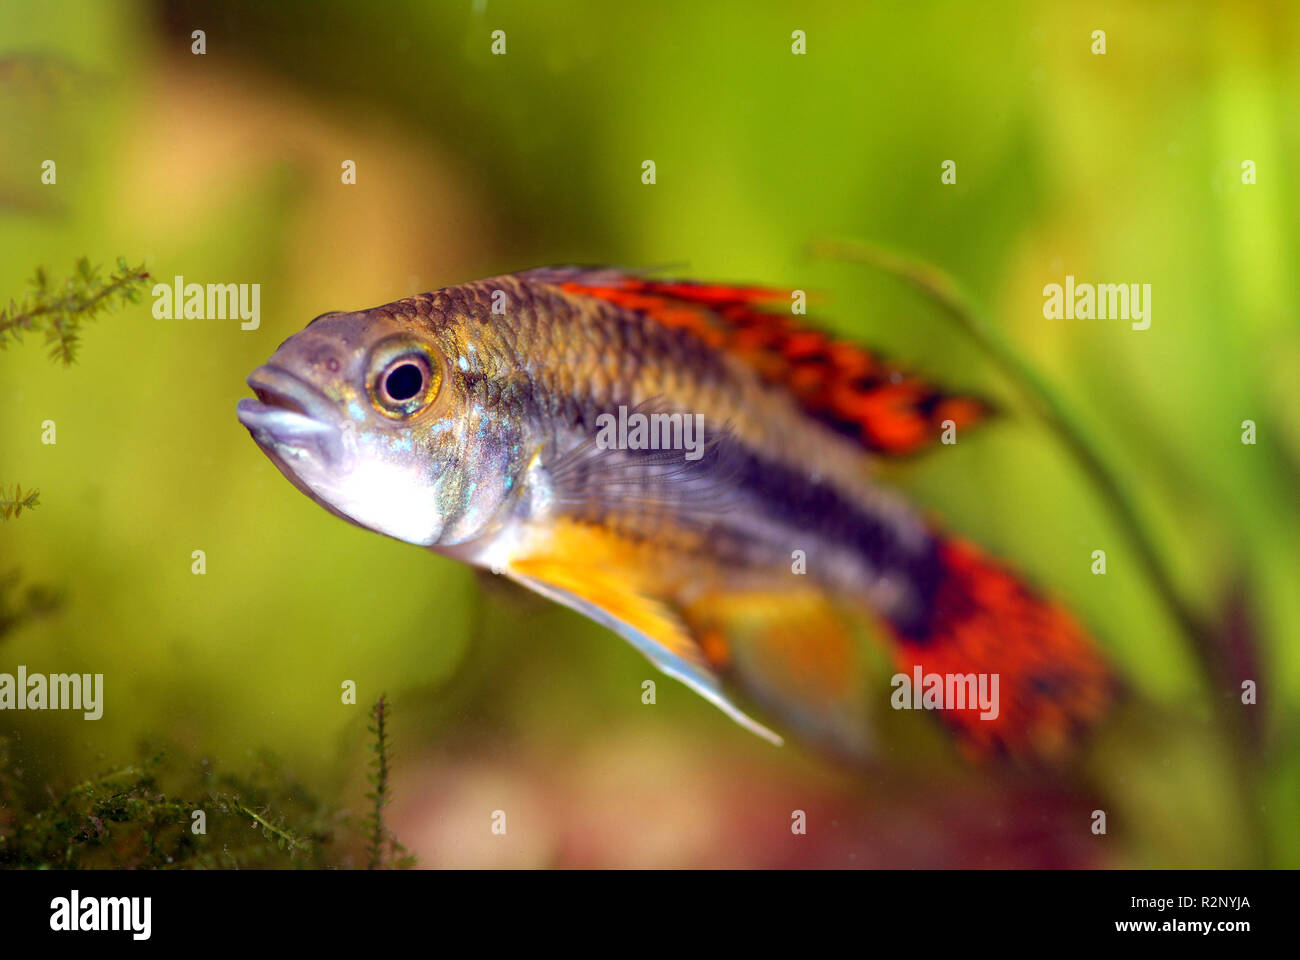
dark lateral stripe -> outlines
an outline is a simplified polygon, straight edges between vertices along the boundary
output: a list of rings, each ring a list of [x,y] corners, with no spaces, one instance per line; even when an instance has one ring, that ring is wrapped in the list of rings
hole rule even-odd
[[[942,575],[936,543],[930,540],[921,553],[903,543],[890,517],[875,514],[828,483],[811,483],[803,471],[745,449],[737,458],[736,481],[742,491],[762,505],[780,523],[807,533],[821,541],[853,551],[875,570],[903,578],[921,603],[909,604],[916,612],[891,621],[897,631],[908,637],[924,638],[927,629],[926,598],[932,596]]]

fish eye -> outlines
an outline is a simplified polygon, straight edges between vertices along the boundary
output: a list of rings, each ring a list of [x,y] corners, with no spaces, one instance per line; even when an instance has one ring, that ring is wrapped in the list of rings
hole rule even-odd
[[[440,373],[430,357],[422,351],[408,349],[394,356],[389,352],[385,362],[376,364],[378,371],[372,380],[370,390],[372,403],[378,411],[391,418],[404,419],[411,417],[426,407],[438,392]]]
[[[414,363],[407,361],[403,361],[388,371],[384,378],[384,391],[390,399],[399,402],[407,401],[417,395],[423,387],[424,379],[423,371]]]

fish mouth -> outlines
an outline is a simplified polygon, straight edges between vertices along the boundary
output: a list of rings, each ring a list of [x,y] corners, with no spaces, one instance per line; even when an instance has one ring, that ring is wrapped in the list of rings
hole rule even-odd
[[[306,381],[284,369],[269,364],[258,368],[246,380],[258,399],[243,398],[237,404],[237,415],[241,423],[261,446],[278,451],[288,448],[305,452],[316,452],[326,464],[334,464],[342,460],[343,444],[335,404]]]

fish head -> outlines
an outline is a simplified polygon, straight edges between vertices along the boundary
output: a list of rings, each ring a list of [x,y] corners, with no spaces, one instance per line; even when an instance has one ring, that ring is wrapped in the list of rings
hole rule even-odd
[[[322,315],[284,342],[247,380],[257,398],[240,400],[237,416],[269,458],[301,491],[332,512],[360,526],[421,546],[448,546],[476,539],[501,523],[525,468],[520,421],[490,367],[490,353],[465,334],[468,326],[431,313],[429,302],[417,298],[366,311]]]

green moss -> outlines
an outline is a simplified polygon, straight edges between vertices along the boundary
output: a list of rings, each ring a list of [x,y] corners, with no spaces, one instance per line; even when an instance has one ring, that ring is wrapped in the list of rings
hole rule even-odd
[[[148,869],[351,868],[358,865],[353,851],[364,848],[364,865],[371,869],[411,867],[414,861],[383,823],[382,812],[390,797],[388,774],[389,736],[385,727],[386,700],[382,698],[372,711],[376,765],[371,777],[374,811],[362,818],[326,805],[268,754],[245,775],[222,771],[209,759],[196,760],[174,745],[143,750],[137,762],[101,773],[70,786],[26,783],[10,754],[8,741],[0,737],[0,869]]]

